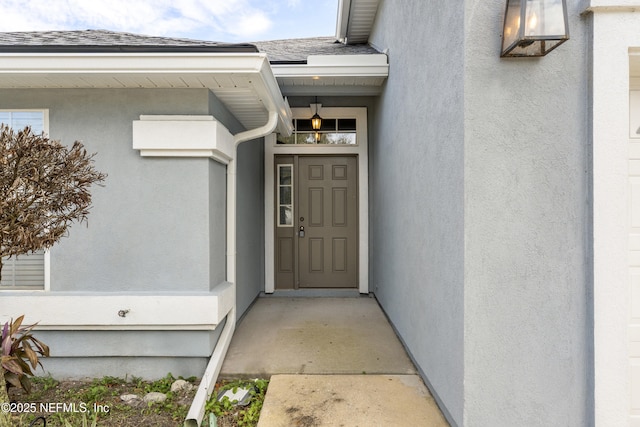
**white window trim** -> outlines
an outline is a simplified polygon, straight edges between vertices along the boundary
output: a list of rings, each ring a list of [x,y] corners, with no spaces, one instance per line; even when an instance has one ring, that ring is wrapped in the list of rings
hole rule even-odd
[[[44,253],[44,287],[40,289],[13,289],[10,287],[1,287],[0,292],[46,292],[50,291],[50,286],[51,282],[50,277],[50,252],[47,248]],[[0,112],[41,112],[43,115],[43,131],[49,136],[49,109],[24,109],[16,108],[14,109],[0,109]]]
[[[323,107],[321,111],[323,117],[332,118],[356,118],[356,138],[357,144],[340,145],[334,144],[277,144],[277,139],[275,133],[266,137],[265,156],[265,287],[265,293],[273,293],[275,289],[275,254],[273,249],[275,242],[275,211],[274,182],[275,170],[274,163],[275,155],[286,154],[330,154],[357,155],[358,163],[358,178],[359,228],[358,232],[359,244],[358,276],[359,280],[358,288],[360,293],[369,293],[369,206],[367,116],[367,109],[363,107],[347,107],[341,108]],[[292,117],[302,119],[311,117],[310,108],[292,108]]]

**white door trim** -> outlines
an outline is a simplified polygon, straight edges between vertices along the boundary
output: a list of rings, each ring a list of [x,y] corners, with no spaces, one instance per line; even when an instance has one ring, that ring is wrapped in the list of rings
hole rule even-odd
[[[265,257],[265,293],[271,293],[275,292],[275,270],[274,235],[275,230],[274,203],[274,163],[275,155],[284,154],[338,154],[351,155],[356,154],[358,159],[359,244],[358,261],[359,270],[358,275],[360,293],[369,293],[369,222],[368,215],[369,211],[368,160],[367,119],[367,109],[363,107],[337,108],[323,107],[321,111],[323,117],[330,118],[356,118],[356,135],[357,145],[282,145],[276,144],[276,134],[266,137],[265,158]],[[313,114],[309,108],[292,108],[293,118],[309,119]]]
[[[593,231],[594,371],[595,425],[604,427],[609,426],[640,425],[640,415],[632,415],[630,395],[632,367],[630,363],[628,328],[631,319],[629,253],[630,209],[629,205],[630,191],[628,159],[629,149],[629,59],[635,48],[640,47],[640,14],[627,11],[605,11],[593,10]],[[593,0],[592,5],[600,2]]]

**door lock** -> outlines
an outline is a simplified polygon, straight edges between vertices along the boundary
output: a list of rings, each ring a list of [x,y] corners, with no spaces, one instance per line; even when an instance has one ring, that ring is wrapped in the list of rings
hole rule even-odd
[[[304,226],[300,226],[299,229],[299,237],[304,237],[305,235],[305,233]]]

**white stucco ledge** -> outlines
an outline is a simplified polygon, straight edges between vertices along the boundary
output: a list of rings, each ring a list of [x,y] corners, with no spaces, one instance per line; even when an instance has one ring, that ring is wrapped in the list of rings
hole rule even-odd
[[[219,122],[213,116],[201,115],[141,115],[139,120],[133,121],[133,148],[140,151],[141,156],[180,157],[205,157],[212,158],[226,165],[234,155],[234,148],[233,135]]]
[[[201,293],[94,293],[32,292],[1,292],[0,297],[0,323],[24,314],[26,324],[38,323],[37,328],[43,330],[214,330],[235,305],[235,284],[223,281],[210,292]]]
[[[637,0],[591,0],[585,12],[640,12],[640,2]]]

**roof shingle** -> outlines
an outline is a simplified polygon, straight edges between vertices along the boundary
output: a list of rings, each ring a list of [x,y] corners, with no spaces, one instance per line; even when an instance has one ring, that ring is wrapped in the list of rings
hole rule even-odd
[[[102,30],[72,30],[66,31],[19,32],[0,32],[0,52],[25,52],[96,52],[103,51],[156,52],[163,51],[254,52],[258,51],[266,53],[271,63],[306,63],[308,55],[355,55],[380,53],[368,44],[346,45],[336,41],[334,37],[322,37],[265,41],[241,44],[235,44],[180,38],[168,38]]]
[[[0,51],[102,51],[109,50],[132,51],[178,51],[182,50],[225,51],[257,51],[254,45],[246,44],[234,44],[179,38],[171,38],[141,35],[124,32],[118,32],[102,30],[75,30],[69,31],[15,32],[0,32]]]
[[[260,51],[266,53],[271,63],[286,63],[297,62],[304,63],[309,55],[352,55],[375,54],[379,53],[376,49],[366,44],[350,45],[346,45],[336,40],[335,37],[316,37],[314,38],[290,39],[253,42],[252,44],[256,45]]]

